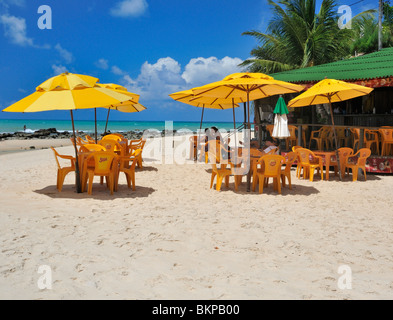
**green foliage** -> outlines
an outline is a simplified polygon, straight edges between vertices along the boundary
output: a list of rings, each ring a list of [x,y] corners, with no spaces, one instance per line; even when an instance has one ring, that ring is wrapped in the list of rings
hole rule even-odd
[[[247,35],[255,37],[261,44],[252,50],[251,55],[256,59],[250,59],[243,62],[242,66],[247,66],[250,71],[268,73],[272,73],[322,64],[338,60],[348,56],[351,36],[352,32],[347,29],[340,30],[337,23],[338,19],[335,0],[323,0],[318,13],[316,13],[316,0],[281,0],[277,2],[268,0],[273,12],[273,16],[268,27],[267,33],[261,33],[255,30],[244,32],[243,35]]]

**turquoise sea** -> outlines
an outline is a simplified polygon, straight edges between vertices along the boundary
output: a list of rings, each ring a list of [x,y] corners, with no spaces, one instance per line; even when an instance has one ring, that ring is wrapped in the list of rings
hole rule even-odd
[[[72,125],[70,120],[5,120],[0,119],[0,133],[6,133],[23,132],[24,125],[26,125],[26,132],[31,133],[37,130],[41,129],[56,128],[58,132],[67,131],[72,131]],[[156,129],[161,131],[165,129],[165,121],[109,121],[107,129],[113,132],[142,131],[149,129]],[[198,130],[200,126],[200,122],[187,122],[173,121],[173,130],[189,130],[194,131]],[[95,125],[94,121],[85,121],[77,120],[75,123],[75,130],[91,133],[95,131]],[[233,129],[233,122],[204,122],[201,127],[203,128],[215,126],[220,129],[228,130]],[[106,121],[97,121],[97,129],[98,133],[104,133]],[[237,126],[241,125],[237,122]]]

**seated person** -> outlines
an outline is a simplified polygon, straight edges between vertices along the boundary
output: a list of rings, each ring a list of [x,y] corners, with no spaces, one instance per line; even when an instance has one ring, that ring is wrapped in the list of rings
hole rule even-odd
[[[270,138],[267,139],[262,149],[263,154],[266,154],[271,151],[278,148],[279,144],[279,141],[276,139],[270,137]]]

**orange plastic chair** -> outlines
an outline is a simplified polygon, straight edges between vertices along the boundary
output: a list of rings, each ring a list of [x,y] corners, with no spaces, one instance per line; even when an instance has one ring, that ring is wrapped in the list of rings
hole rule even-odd
[[[300,178],[301,171],[303,168],[303,177],[304,179],[309,178],[310,181],[313,181],[315,168],[316,170],[320,172],[321,176],[321,180],[323,180],[323,161],[322,157],[316,156],[311,150],[303,148],[299,148],[295,150],[298,155],[298,159],[300,162],[300,167],[298,173],[298,178]]]
[[[371,150],[366,148],[361,148],[357,153],[346,158],[346,162],[344,163],[344,167],[347,173],[349,174],[349,169],[353,170],[352,171],[353,181],[357,181],[358,175],[358,170],[360,169],[363,171],[364,175],[365,181],[367,180],[366,175],[366,171],[365,167],[367,158],[371,155]],[[356,163],[352,161],[356,156],[357,158]]]
[[[286,150],[289,150],[289,145],[290,143],[291,147],[297,144],[297,127],[292,125],[288,125],[288,129],[290,133],[290,137],[286,138]]]
[[[75,158],[71,156],[64,155],[60,155],[53,147],[50,148],[53,150],[58,169],[57,172],[57,188],[59,192],[61,192],[66,175],[70,172],[75,171]],[[60,163],[58,158],[69,160],[71,161],[71,165],[68,167],[61,167]]]
[[[92,194],[92,190],[93,180],[94,176],[107,177],[107,183],[109,187],[111,195],[113,194],[115,182],[117,171],[117,157],[115,153],[104,151],[99,151],[91,154],[86,160],[84,164],[82,184],[82,191],[84,191],[88,180],[89,184],[88,189],[88,194]],[[94,159],[94,168],[88,168],[87,164],[90,159]]]
[[[124,156],[119,158],[120,162],[120,167],[117,174],[115,182],[115,191],[117,191],[118,187],[118,183],[120,172],[124,173],[126,177],[128,187],[130,189],[132,185],[132,190],[135,191],[135,169],[140,153],[141,155],[142,149],[136,149],[131,156]],[[131,165],[128,163],[132,161]]]
[[[189,137],[190,147],[190,159],[196,160],[197,158],[197,152],[198,136],[194,135]]]
[[[390,154],[391,152],[391,147],[393,144],[393,129],[392,129],[383,128],[378,130],[381,136],[381,146],[382,144],[381,151],[381,156],[386,156]]]
[[[207,164],[209,160],[209,152],[215,154],[213,161],[214,161],[215,157],[217,157],[219,164],[223,157],[221,157],[225,154],[227,154],[227,159],[229,156],[229,152],[227,148],[222,144],[221,145],[221,141],[217,139],[213,140],[209,140],[208,142],[206,142],[207,151],[205,148],[205,163]]]
[[[292,189],[291,184],[291,168],[293,164],[297,159],[297,153],[295,152],[288,152],[284,157],[286,162],[285,163],[286,165],[284,171],[281,172],[281,176],[282,186],[285,187],[285,177],[288,181],[289,190],[290,189]]]
[[[252,187],[255,192],[256,184],[259,183],[259,194],[263,193],[263,189],[266,182],[266,186],[267,186],[269,178],[273,178],[274,184],[274,190],[278,191],[279,194],[281,194],[281,164],[285,162],[285,158],[279,155],[264,155],[256,162],[253,173],[255,179],[253,179],[253,183]],[[262,167],[258,168],[259,164]]]

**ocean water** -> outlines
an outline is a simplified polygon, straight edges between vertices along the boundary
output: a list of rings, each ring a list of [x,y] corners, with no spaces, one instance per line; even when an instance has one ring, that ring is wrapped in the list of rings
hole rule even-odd
[[[6,133],[23,132],[26,124],[26,128],[25,132],[32,133],[40,129],[56,128],[60,132],[67,131],[72,132],[72,125],[70,120],[22,120],[18,119],[12,120],[5,120],[0,119],[0,133]],[[109,121],[107,129],[113,132],[142,131],[149,129],[156,129],[161,131],[165,129],[165,121]],[[181,130],[188,130],[195,131],[200,128],[200,122],[187,122],[173,121],[173,129],[178,131]],[[75,130],[91,133],[95,131],[95,121],[83,121],[77,120],[75,123]],[[204,122],[201,127],[203,128],[215,126],[220,129],[230,130],[233,129],[233,122]],[[98,133],[104,133],[106,121],[97,121],[97,129]],[[241,123],[237,123],[238,127]]]

